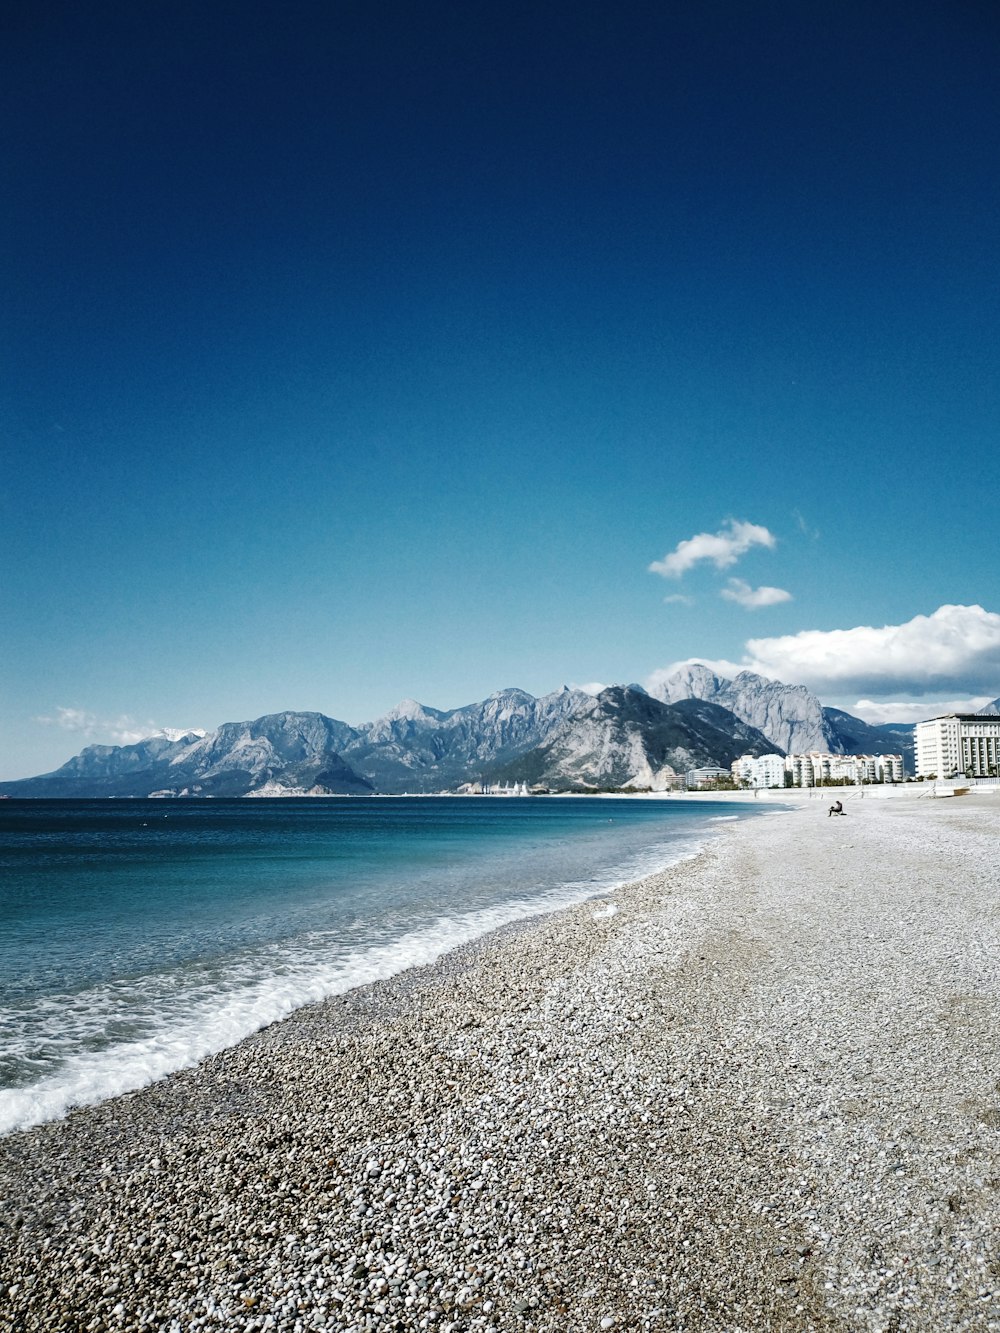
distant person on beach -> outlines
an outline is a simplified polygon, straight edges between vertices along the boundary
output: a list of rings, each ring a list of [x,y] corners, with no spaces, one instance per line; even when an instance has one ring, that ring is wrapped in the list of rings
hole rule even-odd
[[[829,808],[828,813],[828,817],[835,815],[840,815],[844,814],[842,803],[838,798]]]

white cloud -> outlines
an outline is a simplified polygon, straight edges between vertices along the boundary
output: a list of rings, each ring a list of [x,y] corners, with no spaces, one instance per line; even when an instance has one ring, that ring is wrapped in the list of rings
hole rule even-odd
[[[807,630],[791,635],[748,640],[741,668],[788,683],[804,684],[821,694],[853,692],[875,695],[986,691],[988,699],[1000,694],[1000,616],[979,606],[943,605],[929,615],[920,615],[900,625],[865,626],[829,631]]]
[[[96,718],[82,710],[57,706],[56,716],[38,716],[34,720],[45,725],[54,725],[66,730],[87,732],[96,722]]]
[[[981,695],[961,698],[948,697],[931,699],[927,697],[916,700],[874,700],[865,698],[843,705],[845,711],[874,725],[893,723],[909,725],[933,716],[954,712],[963,713],[975,713],[993,701],[994,696]]]
[[[764,526],[730,519],[722,530],[714,534],[702,533],[681,541],[673,551],[648,566],[648,570],[666,577],[679,577],[699,562],[708,561],[720,570],[731,566],[753,546],[763,546],[771,550],[776,544],[776,538]]]
[[[792,600],[792,594],[778,587],[762,586],[755,589],[744,581],[737,578],[729,578],[727,586],[720,591],[720,597],[735,602],[747,609],[752,610],[785,602]]]
[[[44,725],[52,725],[61,729],[79,733],[88,741],[116,745],[128,745],[161,733],[166,734],[168,729],[162,729],[152,720],[143,725],[130,715],[122,714],[115,718],[103,718],[84,709],[56,706],[55,716],[38,716],[34,720]]]
[[[599,694],[608,688],[606,684],[598,682],[590,682],[588,683],[582,683],[572,684],[570,688],[595,696]]]
[[[695,598],[684,594],[677,593],[668,595],[662,599],[665,604],[695,605]]]

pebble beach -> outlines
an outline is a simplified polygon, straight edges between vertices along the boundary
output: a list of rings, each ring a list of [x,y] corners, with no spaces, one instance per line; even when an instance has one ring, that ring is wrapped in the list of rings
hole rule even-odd
[[[845,818],[828,818],[822,800],[727,825],[698,857],[604,898],[494,933],[426,967],[302,1010],[211,1059],[145,1089],[0,1140],[0,1329],[7,1330],[378,1330],[501,1333],[516,1330],[1000,1330],[1000,793],[887,799],[847,796]]]

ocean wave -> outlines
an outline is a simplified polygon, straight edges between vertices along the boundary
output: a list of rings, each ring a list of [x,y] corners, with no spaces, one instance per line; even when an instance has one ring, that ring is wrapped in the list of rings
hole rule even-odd
[[[154,970],[135,957],[132,965],[92,982],[81,979],[70,992],[47,984],[40,993],[13,992],[0,1017],[0,1133],[9,1133],[140,1088],[207,1058],[304,1006],[431,962],[495,929],[595,897],[602,897],[700,852],[707,831],[704,820],[644,831],[615,820],[616,832],[577,832],[575,837],[549,836],[510,859],[469,855],[457,864],[410,865],[403,896],[382,897],[373,889],[353,899],[348,915],[313,924],[303,912],[292,938],[208,938],[202,957],[173,958]],[[635,846],[645,832],[656,840]]]
[[[571,878],[548,888],[514,894],[492,905],[435,917],[411,929],[392,929],[374,919],[366,923],[367,939],[347,945],[337,931],[309,931],[295,941],[247,950],[226,962],[167,970],[155,975],[109,981],[71,996],[49,996],[7,1012],[0,1027],[0,1044],[19,1067],[12,1086],[0,1089],[0,1135],[63,1116],[75,1107],[92,1104],[138,1089],[208,1058],[301,1007],[439,960],[443,955],[500,927],[610,893],[700,852],[702,838],[676,836],[626,856],[620,863],[588,878]]]

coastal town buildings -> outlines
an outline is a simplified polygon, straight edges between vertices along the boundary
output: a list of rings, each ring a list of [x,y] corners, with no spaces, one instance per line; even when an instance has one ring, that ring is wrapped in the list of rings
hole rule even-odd
[[[784,756],[776,753],[760,756],[752,757],[748,755],[742,756],[732,764],[732,777],[738,783],[745,783],[754,787],[780,787],[785,785],[786,760]]]
[[[685,775],[685,786],[690,790],[704,789],[718,786],[720,781],[729,783],[732,774],[729,769],[719,767],[709,766],[688,771]]]
[[[814,787],[829,782],[855,783],[900,782],[905,778],[902,755],[842,755],[815,751],[803,754],[750,756],[741,756],[731,765],[735,782],[753,787]]]
[[[959,774],[970,777],[992,777],[1000,775],[1000,714],[954,714],[940,716],[917,724],[915,728],[915,755],[916,775],[922,779],[949,778]]]
[[[901,754],[891,754],[889,755],[863,756],[856,757],[865,761],[865,772],[863,776],[863,781],[902,782],[905,776],[904,762]]]

